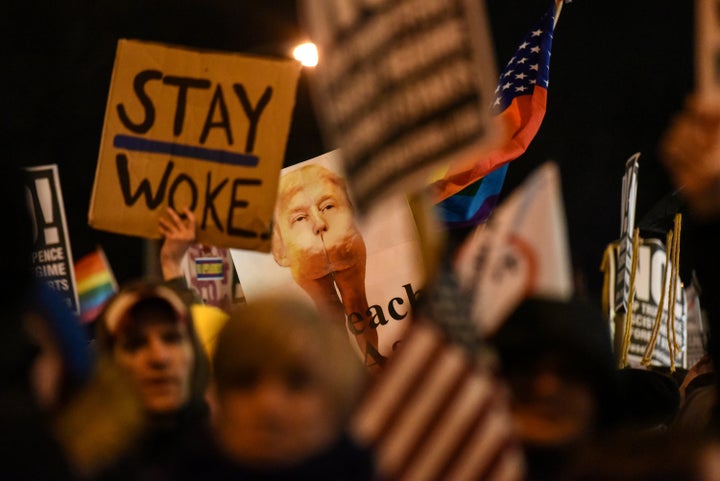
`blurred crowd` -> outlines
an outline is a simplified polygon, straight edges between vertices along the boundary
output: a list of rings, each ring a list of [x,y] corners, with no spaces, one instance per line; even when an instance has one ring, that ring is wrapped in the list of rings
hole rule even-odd
[[[200,342],[193,307],[202,302],[187,285],[178,266],[195,236],[195,218],[189,209],[181,215],[169,209],[158,226],[164,239],[160,254],[162,279],[139,279],[122,286],[95,321],[90,338],[55,292],[33,279],[29,265],[31,235],[18,172],[5,165],[0,175],[9,225],[18,226],[3,257],[7,299],[1,330],[0,450],[3,454],[0,478],[12,480],[352,480],[365,481],[383,479],[376,462],[377,451],[355,439],[347,423],[363,393],[384,371],[369,371],[349,345],[346,331],[309,304],[277,295],[234,307],[225,314],[224,324],[212,346]],[[609,324],[597,305],[588,299],[559,300],[526,298],[482,345],[497,358],[497,377],[507,388],[514,435],[522,451],[524,480],[720,480],[720,456],[717,364],[720,353],[718,342],[717,234],[720,218],[720,112],[692,98],[670,127],[662,147],[666,166],[690,212],[687,247],[698,260],[693,265],[702,287],[702,301],[711,327],[706,355],[689,369],[670,372],[661,369],[617,368]]]

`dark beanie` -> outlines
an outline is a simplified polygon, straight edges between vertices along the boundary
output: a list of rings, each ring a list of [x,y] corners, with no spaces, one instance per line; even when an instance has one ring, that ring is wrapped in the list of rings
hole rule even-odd
[[[536,298],[529,298],[519,305],[490,339],[507,369],[521,368],[551,354],[566,364],[567,369],[590,375],[601,375],[610,372],[615,368],[609,324],[605,319],[598,307],[586,301],[580,300],[565,301]]]
[[[530,375],[545,361],[551,360],[553,368],[563,377],[584,384],[594,393],[600,409],[600,423],[608,427],[617,420],[617,379],[609,323],[604,317],[599,307],[587,301],[574,299],[566,301],[538,298],[529,298],[522,302],[509,316],[493,336],[487,340],[495,349],[500,360],[501,369],[508,379]]]

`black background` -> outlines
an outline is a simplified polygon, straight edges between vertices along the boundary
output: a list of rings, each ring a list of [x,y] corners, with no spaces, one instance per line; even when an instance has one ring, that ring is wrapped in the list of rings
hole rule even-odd
[[[3,161],[29,166],[58,163],[73,254],[76,260],[101,244],[120,283],[143,274],[143,240],[94,230],[86,222],[117,39],[131,38],[272,56],[287,56],[290,46],[303,38],[294,1],[184,0],[41,0],[6,0],[2,17],[2,73]],[[549,159],[559,163],[572,258],[580,289],[596,299],[602,282],[600,264],[604,247],[619,236],[621,182],[627,157],[641,151],[637,216],[639,222],[671,189],[668,177],[657,159],[658,143],[669,122],[693,87],[693,2],[689,0],[626,0],[622,2],[576,0],[564,6],[554,37],[547,115],[527,153],[510,165],[502,196],[507,195],[535,168]],[[491,25],[498,72],[507,61],[522,37],[549,6],[551,0],[489,0],[485,3]],[[300,79],[284,165],[296,163],[326,152],[309,99],[306,73]],[[9,225],[5,235],[13,235]]]

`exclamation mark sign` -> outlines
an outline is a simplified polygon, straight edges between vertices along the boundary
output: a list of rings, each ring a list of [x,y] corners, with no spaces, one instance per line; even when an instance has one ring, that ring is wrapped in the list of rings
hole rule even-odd
[[[53,224],[53,199],[49,179],[45,178],[40,178],[35,180],[35,184],[41,211],[46,225],[50,225]],[[59,232],[57,227],[45,227],[43,230],[46,245],[56,244],[59,243]]]

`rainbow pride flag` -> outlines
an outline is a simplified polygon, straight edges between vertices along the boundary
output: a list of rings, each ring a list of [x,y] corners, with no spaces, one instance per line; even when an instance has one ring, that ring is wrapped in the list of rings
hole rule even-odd
[[[106,303],[118,291],[118,285],[102,248],[97,246],[96,250],[78,260],[74,265],[80,308],[80,322],[89,323],[95,320]]]
[[[506,136],[499,146],[477,158],[473,156],[459,160],[447,166],[442,174],[431,183],[430,187],[438,213],[448,228],[473,226],[485,222],[497,203],[509,162],[521,156],[525,151],[539,130],[546,111],[549,80],[549,69],[554,28],[563,4],[563,0],[555,0],[550,8],[526,35],[499,78],[492,107],[496,119]]]

